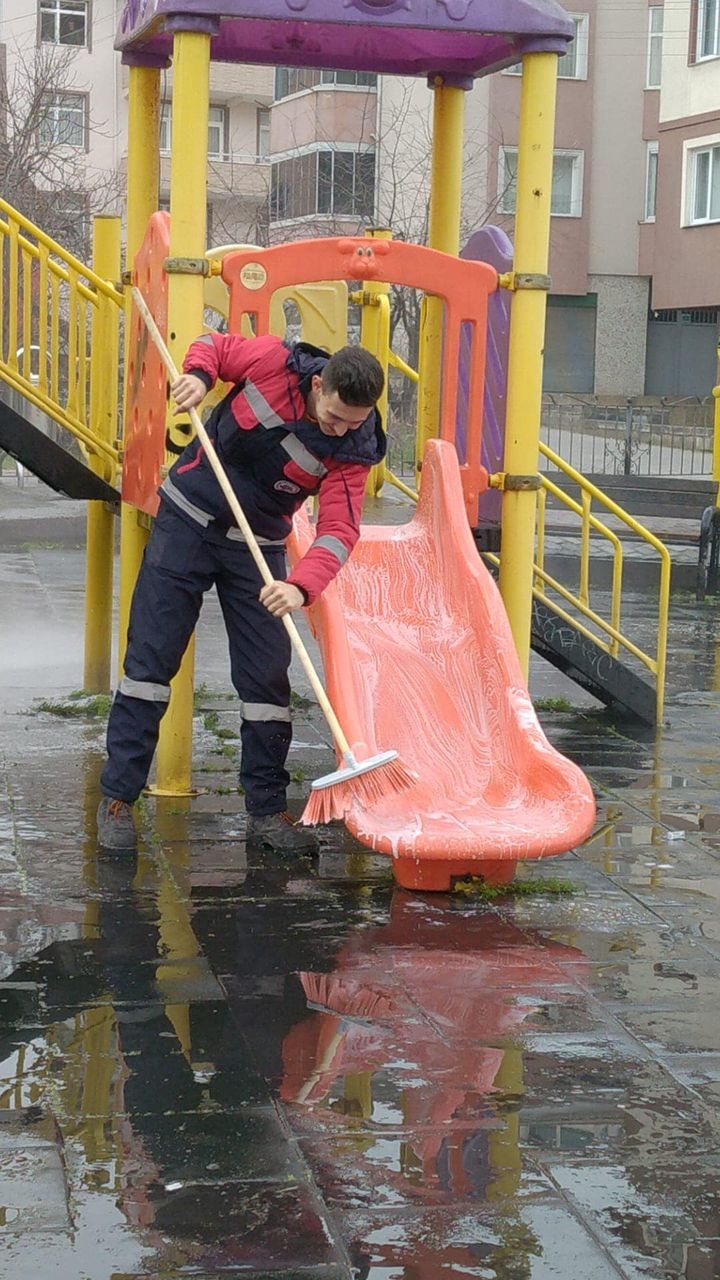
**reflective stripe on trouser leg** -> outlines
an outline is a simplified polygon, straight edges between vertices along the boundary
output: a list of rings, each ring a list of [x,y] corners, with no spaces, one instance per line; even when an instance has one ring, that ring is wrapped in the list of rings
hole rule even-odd
[[[115,695],[108,722],[107,739],[108,759],[100,781],[104,795],[133,803],[146,785],[158,737],[160,722],[167,707],[170,681],[177,671],[197,620],[203,596],[214,581],[216,565],[213,548],[196,529],[162,503],[143,561],[132,602],[124,676]]]
[[[240,780],[244,789],[247,812],[261,815],[283,811],[286,807],[286,789],[290,779],[285,767],[292,734],[289,711],[290,691],[288,675],[290,644],[283,622],[271,615],[258,601],[261,579],[249,553],[235,543],[222,550],[223,572],[217,579],[218,594],[228,633],[233,683],[240,697],[242,718],[241,734],[242,752]],[[273,578],[282,579],[286,575],[283,549],[263,548]]]

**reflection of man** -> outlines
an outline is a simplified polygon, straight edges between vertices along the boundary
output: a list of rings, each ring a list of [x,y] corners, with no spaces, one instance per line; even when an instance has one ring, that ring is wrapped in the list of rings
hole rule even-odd
[[[511,1038],[533,1009],[528,997],[542,998],[564,981],[556,959],[575,953],[557,943],[529,943],[527,935],[494,915],[459,912],[436,901],[420,910],[411,895],[395,892],[389,924],[354,933],[339,954],[333,974],[303,972],[299,975],[311,1014],[290,1031],[283,1046],[284,1073],[281,1096],[286,1104],[321,1106],[328,1119],[332,1110],[356,1110],[359,1075],[367,1080],[365,1119],[381,1120],[389,1112],[403,1133],[399,1170],[383,1166],[383,1179],[405,1197],[431,1202],[446,1195],[511,1195],[520,1173],[520,1156],[509,1151],[509,1117],[499,1118],[493,1098],[522,1088],[521,1060]],[[364,1165],[360,1135],[353,1146],[360,1172],[354,1166],[352,1176],[371,1186],[379,1173],[374,1156]],[[372,1074],[378,1073],[378,1115],[372,1093]],[[348,1089],[356,1107],[342,1105]],[[340,1164],[332,1176],[344,1177]]]

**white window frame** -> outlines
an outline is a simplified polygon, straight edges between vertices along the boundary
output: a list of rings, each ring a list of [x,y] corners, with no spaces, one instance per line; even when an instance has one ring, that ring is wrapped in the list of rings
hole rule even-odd
[[[646,172],[643,222],[654,223],[656,219],[659,143],[655,141],[647,143],[646,164]]]
[[[720,0],[698,0],[697,17],[696,62],[706,61],[720,57]],[[702,44],[708,5],[714,5],[713,51],[708,53],[702,51]]]
[[[683,215],[682,225],[689,227],[720,224],[720,214],[716,217],[709,216],[712,195],[713,177],[720,185],[720,133],[703,139],[687,140],[684,144],[682,203]],[[697,177],[698,160],[701,155],[710,153],[710,164],[706,216],[696,217]]]
[[[227,113],[225,107],[215,104],[210,104],[208,111],[208,160],[215,162],[228,161],[230,157],[228,147],[228,126]],[[172,145],[172,106],[170,101],[163,100],[160,105],[160,116],[158,146],[161,157],[171,155]],[[210,134],[212,129],[219,124],[221,131],[220,139],[222,150],[211,150]],[[213,112],[220,113],[219,118],[213,119]]]
[[[40,0],[38,15],[39,25],[39,43],[62,45],[72,48],[89,48],[90,13],[88,0],[72,0],[71,6],[67,4],[65,0]],[[72,14],[77,15],[81,10],[84,21],[84,30],[82,42],[64,41],[60,38],[61,16]],[[48,15],[53,19],[54,31],[54,38],[50,40],[43,39],[42,32],[43,15]]]
[[[40,146],[65,146],[80,151],[88,151],[88,95],[81,92],[61,92],[51,95],[43,105],[44,113],[38,127]],[[78,143],[65,140],[60,137],[61,128],[60,123],[63,109],[79,116],[82,132],[82,141]],[[51,137],[43,138],[43,129],[50,123]]]
[[[228,161],[230,158],[228,144],[228,128],[227,113],[225,107],[221,105],[210,105],[208,109],[208,160],[216,162]],[[213,149],[211,142],[211,135],[219,129],[218,141],[219,145],[217,149]]]
[[[575,73],[571,75],[565,74],[561,70],[565,55],[561,56],[558,63],[558,78],[565,80],[587,80],[588,74],[589,30],[590,17],[589,13],[570,13],[566,15],[574,21],[576,30],[574,39],[568,44],[568,51],[573,45],[575,50]],[[522,72],[522,62],[518,62],[510,67],[504,69],[503,74],[520,76]]]
[[[376,146],[372,143],[360,143],[342,142],[333,147],[325,141],[314,142],[273,154],[272,159],[271,182],[272,188],[272,170],[284,161],[295,159],[307,154],[337,152],[364,154],[371,153],[375,155],[375,166],[377,166]],[[310,219],[317,221],[328,221],[368,219],[371,215],[328,212],[318,212],[319,196],[319,162],[315,176],[315,211],[295,216],[272,220],[273,227],[279,228],[305,224]],[[374,200],[377,201],[377,169],[375,167]],[[357,172],[354,166],[353,182],[355,191]],[[334,194],[334,173],[333,175],[333,196]]]
[[[571,195],[571,212],[557,212],[551,209],[551,216],[561,218],[581,218],[583,214],[584,186],[584,151],[572,149],[554,149],[553,159],[569,157],[573,160]],[[506,159],[510,155],[518,156],[518,147],[500,146],[498,156],[498,211],[509,216],[515,216],[515,201],[512,208],[505,206],[503,202],[509,188],[507,177]]]
[[[270,109],[266,107],[257,107],[256,112],[256,157],[259,162],[268,161],[271,154],[270,136],[271,130],[271,122]]]
[[[649,90],[660,89],[661,85],[664,27],[664,7],[657,5],[651,5],[648,10],[648,33],[645,88]],[[653,53],[659,43],[659,68],[656,82],[651,76],[651,69],[653,61]]]

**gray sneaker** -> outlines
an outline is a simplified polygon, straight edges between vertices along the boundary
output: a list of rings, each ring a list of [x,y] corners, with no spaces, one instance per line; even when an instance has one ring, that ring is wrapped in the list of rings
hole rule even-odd
[[[101,800],[97,813],[97,843],[102,848],[110,850],[135,850],[137,843],[137,837],[132,804],[116,799],[105,797]]]
[[[278,853],[301,853],[317,851],[317,840],[313,831],[295,821],[289,812],[282,812],[269,815],[259,815],[249,814],[247,822],[247,841],[252,844],[261,845]]]

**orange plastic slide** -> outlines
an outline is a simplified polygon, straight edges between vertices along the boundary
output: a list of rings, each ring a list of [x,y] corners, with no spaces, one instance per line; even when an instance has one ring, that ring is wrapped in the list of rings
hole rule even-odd
[[[564,852],[589,836],[595,817],[594,797],[584,773],[549,744],[537,720],[519,664],[507,618],[496,584],[478,554],[466,518],[457,454],[452,443],[429,441],[423,465],[420,501],[413,518],[403,526],[363,526],[362,536],[346,567],[308,612],[323,655],[328,692],[358,759],[394,747],[417,779],[411,788],[368,809],[356,804],[346,815],[346,826],[366,847],[392,856],[396,881],[408,889],[447,891],[453,877],[475,873],[497,883],[512,880],[517,859],[534,859]],[[298,519],[289,554],[296,561],[314,536],[308,519]]]

